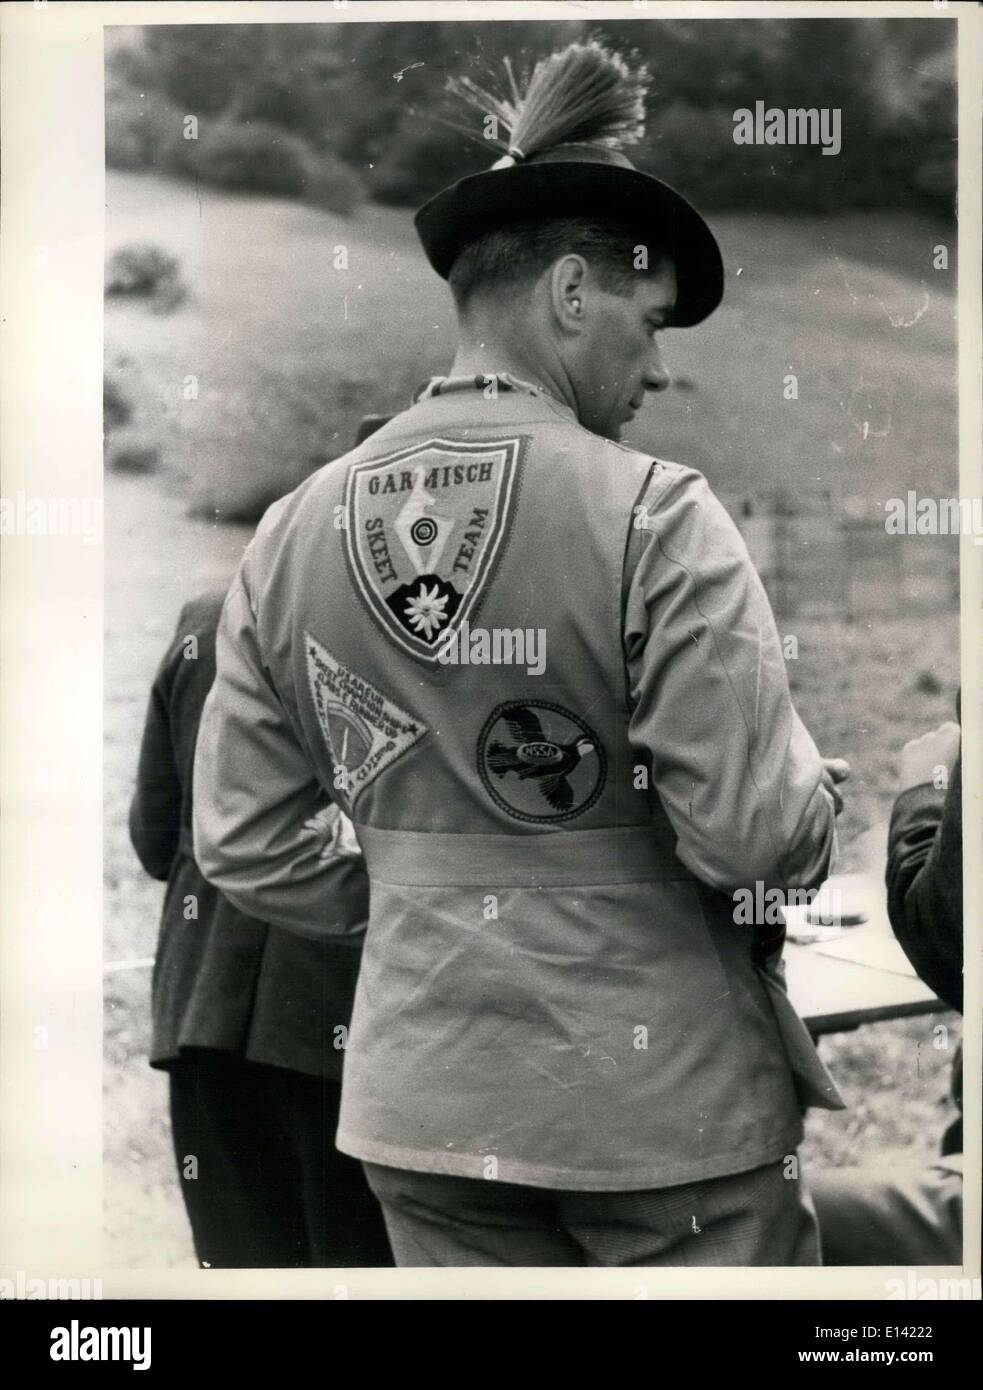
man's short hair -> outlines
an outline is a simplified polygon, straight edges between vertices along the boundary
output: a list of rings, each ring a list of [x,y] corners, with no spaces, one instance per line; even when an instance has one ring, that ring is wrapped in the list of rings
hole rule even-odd
[[[458,308],[462,310],[477,293],[531,284],[562,255],[581,254],[597,273],[603,290],[627,296],[641,277],[656,275],[670,257],[665,248],[644,235],[633,223],[615,218],[584,218],[560,217],[553,219],[518,219],[496,227],[466,246],[455,261],[447,279]]]

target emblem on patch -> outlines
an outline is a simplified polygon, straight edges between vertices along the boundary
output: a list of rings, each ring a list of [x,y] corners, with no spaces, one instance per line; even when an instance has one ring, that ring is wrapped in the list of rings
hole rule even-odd
[[[436,523],[431,518],[420,518],[410,526],[410,534],[413,541],[419,546],[430,546],[437,539],[438,530]]]

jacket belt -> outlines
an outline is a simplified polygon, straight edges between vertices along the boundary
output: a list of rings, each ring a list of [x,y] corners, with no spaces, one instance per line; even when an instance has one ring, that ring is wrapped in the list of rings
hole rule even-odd
[[[507,887],[580,886],[628,883],[693,877],[668,847],[658,842],[655,832],[647,827],[554,832],[522,835],[427,832],[380,829],[360,824],[355,826],[371,879],[396,886],[440,887],[497,885]]]

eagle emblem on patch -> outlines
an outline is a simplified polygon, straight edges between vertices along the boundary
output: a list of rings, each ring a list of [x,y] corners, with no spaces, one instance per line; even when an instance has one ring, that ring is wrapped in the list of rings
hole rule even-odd
[[[504,703],[495,708],[486,721],[478,740],[478,768],[484,785],[495,802],[511,816],[524,821],[550,822],[570,819],[585,812],[599,798],[606,778],[607,760],[601,740],[582,718],[559,705],[537,699]]]
[[[309,633],[304,633],[309,685],[315,712],[331,756],[333,776],[332,794],[346,810],[350,810],[362,790],[429,732],[424,724],[400,708],[373,684],[337,659]]]
[[[376,459],[353,465],[347,475],[345,499],[347,555],[355,585],[377,622],[398,646],[421,661],[437,665],[439,648],[476,612],[509,529],[516,494],[520,438],[474,442],[436,439]]]

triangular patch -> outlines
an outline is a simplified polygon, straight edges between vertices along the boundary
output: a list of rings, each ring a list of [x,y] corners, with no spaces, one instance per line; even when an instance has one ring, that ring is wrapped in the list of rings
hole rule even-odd
[[[310,690],[315,711],[331,755],[333,778],[332,794],[343,808],[351,809],[361,791],[428,732],[425,725],[401,709],[371,683],[338,660],[309,633],[304,633]]]
[[[436,665],[438,648],[476,611],[509,528],[515,496],[519,438],[472,442],[433,439],[376,460],[353,465],[348,472],[345,501],[347,550],[354,583],[379,625],[406,653]]]

